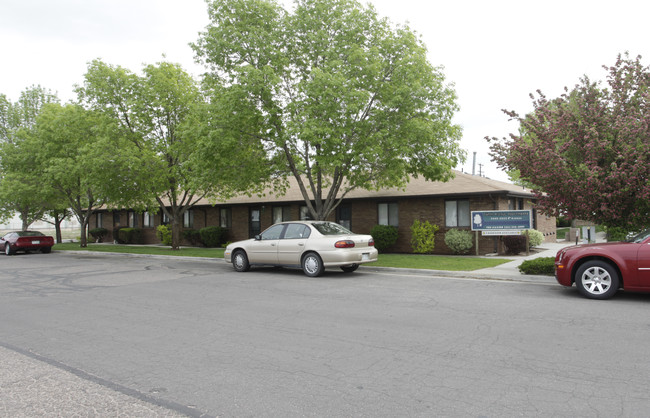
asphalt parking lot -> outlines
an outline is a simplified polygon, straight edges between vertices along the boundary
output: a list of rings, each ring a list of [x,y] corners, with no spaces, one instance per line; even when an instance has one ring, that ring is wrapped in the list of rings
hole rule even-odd
[[[645,349],[650,341],[645,316],[650,296],[625,294],[606,302],[587,300],[553,283],[445,277],[425,272],[360,269],[352,274],[329,272],[317,279],[307,278],[301,272],[268,268],[238,274],[221,261],[65,254],[57,253],[1,257],[4,273],[0,279],[0,384],[2,416],[66,415],[95,416],[516,416],[643,416],[650,406],[646,393],[650,372]]]

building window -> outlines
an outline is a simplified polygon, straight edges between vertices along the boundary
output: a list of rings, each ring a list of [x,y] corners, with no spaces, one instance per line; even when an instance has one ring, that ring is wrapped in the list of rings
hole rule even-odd
[[[128,214],[128,225],[130,228],[134,228],[138,226],[137,215],[135,212],[131,211],[129,211]]]
[[[183,217],[183,227],[186,228],[193,228],[194,226],[194,211],[190,209],[184,212]]]
[[[232,225],[232,215],[231,208],[221,208],[219,214],[220,212],[220,227],[224,228],[231,229]]]
[[[96,214],[96,227],[98,228],[102,228],[103,226],[103,212],[102,214],[101,212]]]
[[[170,219],[168,215],[164,212],[162,212],[161,221],[161,225],[169,225],[170,223]]]
[[[341,204],[337,209],[337,214],[336,219],[337,223],[350,230],[351,230],[351,204]]]
[[[306,205],[300,207],[300,220],[311,220],[313,219],[310,212],[308,207]]]
[[[113,222],[114,226],[120,226],[121,224],[121,217],[119,212],[114,212],[113,215]]]
[[[445,201],[445,224],[447,228],[456,227],[470,227],[470,220],[469,199],[463,199],[461,200],[451,200]]]
[[[522,198],[510,198],[509,201],[509,210],[523,210],[524,208],[524,199]]]
[[[291,220],[290,217],[290,207],[288,206],[277,206],[273,207],[273,224],[277,223]]]
[[[152,214],[150,212],[146,211],[143,215],[143,227],[147,228],[151,228],[154,227],[154,218]]]
[[[381,225],[389,225],[397,227],[399,226],[398,221],[398,203],[378,203],[378,223]]]

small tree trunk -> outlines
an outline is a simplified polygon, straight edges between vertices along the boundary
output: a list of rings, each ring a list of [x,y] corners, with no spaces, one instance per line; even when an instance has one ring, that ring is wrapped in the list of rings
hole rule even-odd
[[[55,224],[55,231],[56,239],[56,243],[62,243],[62,239],[61,224],[62,220],[57,220]]]
[[[84,218],[82,222],[80,222],[81,224],[81,228],[80,247],[82,248],[86,248],[87,246],[87,232],[86,234],[88,222],[88,218]]]
[[[177,216],[174,216],[174,219],[171,220],[172,224],[172,250],[179,250],[180,246],[181,239],[180,239],[182,232],[181,224],[177,218]]]
[[[28,230],[30,223],[27,222],[28,214],[24,212],[22,212],[20,217],[21,219],[21,230],[24,231]]]

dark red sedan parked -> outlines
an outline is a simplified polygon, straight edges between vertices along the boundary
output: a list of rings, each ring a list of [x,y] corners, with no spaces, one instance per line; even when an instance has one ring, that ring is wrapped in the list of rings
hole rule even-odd
[[[50,253],[51,249],[54,244],[54,240],[52,236],[47,236],[38,231],[14,231],[7,234],[0,238],[0,251],[4,251],[5,255],[12,255],[19,251],[26,251],[24,252],[40,250],[43,253]]]
[[[568,247],[561,250],[557,253],[555,261],[555,275],[559,284],[569,287],[575,282],[578,291],[584,296],[594,299],[606,299],[611,297],[621,288],[630,291],[650,292],[650,228],[625,241],[600,244],[590,244]]]

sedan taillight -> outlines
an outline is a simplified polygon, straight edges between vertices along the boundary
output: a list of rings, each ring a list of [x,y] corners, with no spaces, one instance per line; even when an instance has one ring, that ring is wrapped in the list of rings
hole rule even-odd
[[[351,248],[355,247],[355,245],[354,241],[350,240],[343,240],[335,242],[335,246],[337,248]]]
[[[371,238],[368,242],[368,246],[374,246],[374,239]]]

